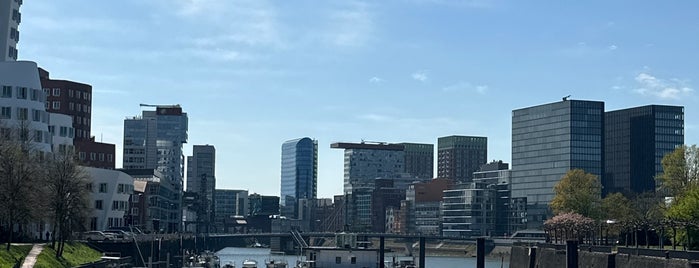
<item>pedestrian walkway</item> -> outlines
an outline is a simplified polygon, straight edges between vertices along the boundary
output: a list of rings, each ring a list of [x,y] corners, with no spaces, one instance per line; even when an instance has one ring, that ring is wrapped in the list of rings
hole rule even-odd
[[[34,244],[31,250],[24,260],[24,261],[21,267],[24,268],[33,268],[37,260],[38,255],[42,252],[44,245],[45,244]]]

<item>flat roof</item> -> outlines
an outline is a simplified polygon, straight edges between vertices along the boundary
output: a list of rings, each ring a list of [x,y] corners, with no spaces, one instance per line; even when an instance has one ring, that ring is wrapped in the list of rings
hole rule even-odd
[[[405,146],[404,144],[396,144],[384,143],[374,142],[368,143],[366,142],[356,143],[338,142],[330,144],[330,148],[339,149],[360,149],[383,150],[400,151],[404,150]]]

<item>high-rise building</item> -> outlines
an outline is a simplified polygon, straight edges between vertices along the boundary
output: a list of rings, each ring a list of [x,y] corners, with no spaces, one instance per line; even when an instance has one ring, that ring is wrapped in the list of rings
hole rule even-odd
[[[245,217],[248,212],[247,208],[248,204],[248,190],[243,190],[216,189],[214,201],[215,203],[215,214],[214,212],[215,219],[216,231],[219,232],[226,230],[229,225],[239,217]]]
[[[181,209],[181,196],[183,189],[184,165],[183,144],[187,142],[188,118],[179,105],[143,105],[141,106],[156,107],[156,111],[143,111],[140,117],[127,118],[124,122],[123,169],[156,169],[161,172],[165,183],[170,183],[178,194],[176,207]],[[169,226],[169,230],[180,230],[182,226]],[[178,213],[177,218],[183,218]]]
[[[282,144],[281,169],[281,215],[295,219],[299,219],[299,211],[298,200],[303,199],[315,199],[317,195],[318,145],[317,140],[313,140],[308,137],[286,141]]]
[[[487,160],[487,137],[465,136],[448,136],[438,138],[438,177],[451,179],[458,182],[467,183],[471,181],[473,172],[477,171],[481,165],[485,164]]]
[[[207,233],[213,231],[211,228],[215,221],[215,197],[216,181],[215,170],[216,154],[215,147],[211,145],[193,145],[192,156],[187,156],[187,192],[191,192],[196,193],[199,198],[199,211],[197,211],[197,217],[204,226],[199,227],[199,230],[206,230]]]
[[[433,178],[434,170],[434,144],[405,143],[401,143],[404,147],[405,160],[404,161],[405,172],[422,180],[428,180]]]
[[[18,10],[22,4],[22,0],[7,0],[0,2],[0,37],[0,50],[1,54],[0,61],[16,61],[18,56],[17,44],[19,41],[19,32],[18,27],[21,21],[21,14]]]
[[[604,165],[603,152],[604,103],[596,101],[570,100],[566,98],[562,101],[512,111],[512,198],[527,197],[527,228],[535,228],[541,226],[550,213],[548,206],[554,195],[553,188],[568,171],[574,169],[581,169],[586,172],[602,177]]]
[[[602,181],[604,195],[611,193],[620,192],[626,194],[635,193],[652,192],[656,190],[656,176],[663,172],[661,161],[664,156],[684,144],[684,108],[680,106],[649,105],[613,111],[605,112],[604,148],[605,174]]]
[[[81,165],[109,169],[115,169],[115,145],[95,141],[95,137],[91,135],[92,86],[87,84],[72,81],[51,79],[48,71],[41,68],[38,69],[42,87],[46,96],[46,111],[53,114],[62,114],[72,117],[73,139],[73,145],[75,146]]]

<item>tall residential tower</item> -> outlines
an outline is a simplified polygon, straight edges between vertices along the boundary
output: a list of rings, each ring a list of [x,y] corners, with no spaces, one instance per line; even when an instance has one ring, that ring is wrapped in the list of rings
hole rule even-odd
[[[481,165],[485,164],[487,160],[487,137],[463,136],[448,136],[438,138],[438,177],[451,179],[458,182],[467,183],[471,182],[473,173],[479,169]]]

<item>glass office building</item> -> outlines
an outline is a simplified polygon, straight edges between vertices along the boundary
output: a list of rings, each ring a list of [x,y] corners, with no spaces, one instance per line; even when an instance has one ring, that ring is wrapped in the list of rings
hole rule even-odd
[[[515,110],[512,113],[512,198],[518,198],[523,197],[527,199],[527,228],[539,228],[550,214],[548,206],[554,195],[553,188],[567,171],[574,169],[580,169],[601,177],[604,166],[603,151],[604,103],[597,101],[570,100],[564,99],[563,101]]]
[[[315,199],[317,195],[317,158],[318,146],[317,141],[306,137],[298,139],[287,141],[282,144],[281,175],[281,215],[297,219],[298,215],[298,199]]]
[[[626,194],[649,192],[655,191],[657,187],[656,176],[663,172],[661,162],[663,157],[678,147],[684,144],[684,108],[680,106],[649,105],[613,111],[605,112],[605,175],[602,181],[604,194],[619,192]]]

